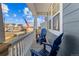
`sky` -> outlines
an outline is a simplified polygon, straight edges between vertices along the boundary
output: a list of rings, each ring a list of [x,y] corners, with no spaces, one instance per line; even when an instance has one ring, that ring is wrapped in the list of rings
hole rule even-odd
[[[21,24],[25,25],[25,23],[24,19],[26,19],[29,24],[33,25],[34,23],[34,16],[32,16],[32,13],[28,7],[26,3],[5,3],[3,4],[2,5],[2,9],[3,15],[4,23],[8,23]],[[44,17],[42,16],[40,16],[36,19],[38,19],[38,26],[40,26],[40,23],[43,22]]]
[[[38,16],[37,21],[37,26],[39,27],[41,23],[43,23],[45,20],[44,21],[45,17],[43,16]]]

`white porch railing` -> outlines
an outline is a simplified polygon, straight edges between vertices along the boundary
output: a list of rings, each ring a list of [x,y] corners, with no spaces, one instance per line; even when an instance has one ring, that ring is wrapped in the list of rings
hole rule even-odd
[[[9,48],[8,52],[8,56],[25,56],[30,47],[31,47],[33,39],[34,39],[34,32],[32,32],[27,34],[19,36],[17,36],[11,43],[10,41],[11,46]]]

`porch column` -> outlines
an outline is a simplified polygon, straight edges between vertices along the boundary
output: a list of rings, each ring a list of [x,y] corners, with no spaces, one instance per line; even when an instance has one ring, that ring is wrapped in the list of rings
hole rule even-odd
[[[37,16],[35,16],[34,22],[34,26],[35,36],[36,39],[37,27]]]
[[[0,5],[0,43],[4,43],[3,42],[5,39],[5,35],[4,26],[2,13],[1,2]]]

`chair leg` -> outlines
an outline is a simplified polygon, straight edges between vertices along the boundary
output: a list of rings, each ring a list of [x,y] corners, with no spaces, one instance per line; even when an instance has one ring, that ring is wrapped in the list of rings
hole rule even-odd
[[[46,46],[44,44],[43,46],[44,48],[42,49],[46,50]]]
[[[34,56],[34,53],[32,52],[32,48],[30,51],[31,52],[31,56]]]
[[[31,56],[34,56],[34,54],[35,53],[31,52]]]

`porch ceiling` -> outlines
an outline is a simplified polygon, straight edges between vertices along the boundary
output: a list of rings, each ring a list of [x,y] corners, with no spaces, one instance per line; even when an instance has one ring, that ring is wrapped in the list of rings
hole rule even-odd
[[[29,8],[32,12],[33,15],[45,15],[43,16],[47,15],[48,9],[51,3],[29,3],[27,4]]]

